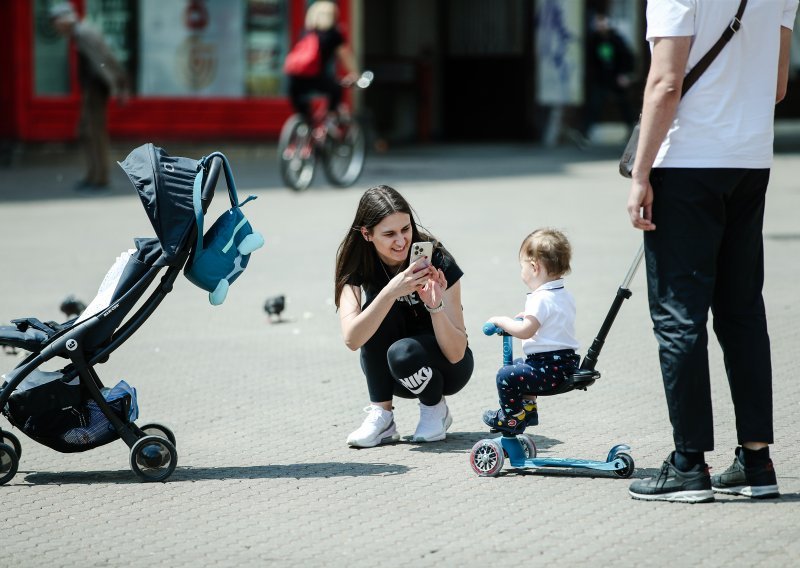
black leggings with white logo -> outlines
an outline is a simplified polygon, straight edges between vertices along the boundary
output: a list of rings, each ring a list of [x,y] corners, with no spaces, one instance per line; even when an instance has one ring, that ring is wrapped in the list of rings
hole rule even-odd
[[[449,362],[440,349],[433,333],[424,333],[407,337],[399,336],[397,327],[391,324],[391,318],[387,318],[372,337],[361,349],[361,365],[366,377],[371,402],[383,402],[390,401],[394,395],[403,398],[418,398],[421,403],[430,406],[439,403],[443,395],[451,395],[459,391],[469,382],[474,366],[472,353],[468,346],[462,360],[454,364]]]

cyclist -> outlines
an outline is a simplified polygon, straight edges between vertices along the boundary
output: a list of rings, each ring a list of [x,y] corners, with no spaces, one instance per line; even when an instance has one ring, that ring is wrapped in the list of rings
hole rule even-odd
[[[318,36],[321,64],[319,74],[312,76],[297,76],[289,75],[289,94],[291,102],[296,112],[303,114],[306,118],[311,119],[310,101],[313,94],[321,93],[327,96],[329,113],[338,114],[342,98],[342,86],[336,75],[336,67],[334,61],[340,64],[347,73],[342,81],[346,84],[354,82],[359,76],[356,66],[354,55],[338,25],[339,11],[335,3],[327,0],[317,0],[306,11],[304,36],[314,33]]]

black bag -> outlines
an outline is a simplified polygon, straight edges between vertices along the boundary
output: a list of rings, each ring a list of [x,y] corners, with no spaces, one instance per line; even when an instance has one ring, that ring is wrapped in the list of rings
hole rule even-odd
[[[713,46],[687,74],[684,79],[681,95],[682,98],[688,90],[692,86],[721,51],[726,44],[741,27],[741,20],[748,0],[741,0],[736,14],[733,19],[723,32],[721,36]],[[618,168],[621,175],[626,178],[631,178],[639,139],[640,122],[637,121],[620,159]]]

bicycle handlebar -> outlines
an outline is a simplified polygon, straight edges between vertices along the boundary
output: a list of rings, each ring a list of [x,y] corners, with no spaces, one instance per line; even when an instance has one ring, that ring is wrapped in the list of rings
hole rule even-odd
[[[366,70],[354,81],[341,81],[340,84],[345,87],[350,87],[355,86],[362,89],[365,89],[369,87],[374,79],[374,74],[372,71]]]

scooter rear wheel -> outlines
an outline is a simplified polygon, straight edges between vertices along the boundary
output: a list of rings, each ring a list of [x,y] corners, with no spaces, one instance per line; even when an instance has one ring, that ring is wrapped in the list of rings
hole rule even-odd
[[[614,470],[614,473],[618,476],[622,478],[630,478],[634,471],[635,464],[633,458],[629,454],[625,453],[619,453],[614,457],[622,460],[626,464],[622,469]]]
[[[494,477],[499,475],[504,463],[504,453],[500,444],[496,441],[492,439],[484,439],[476,443],[473,447],[470,454],[470,464],[475,473],[482,477]]]

